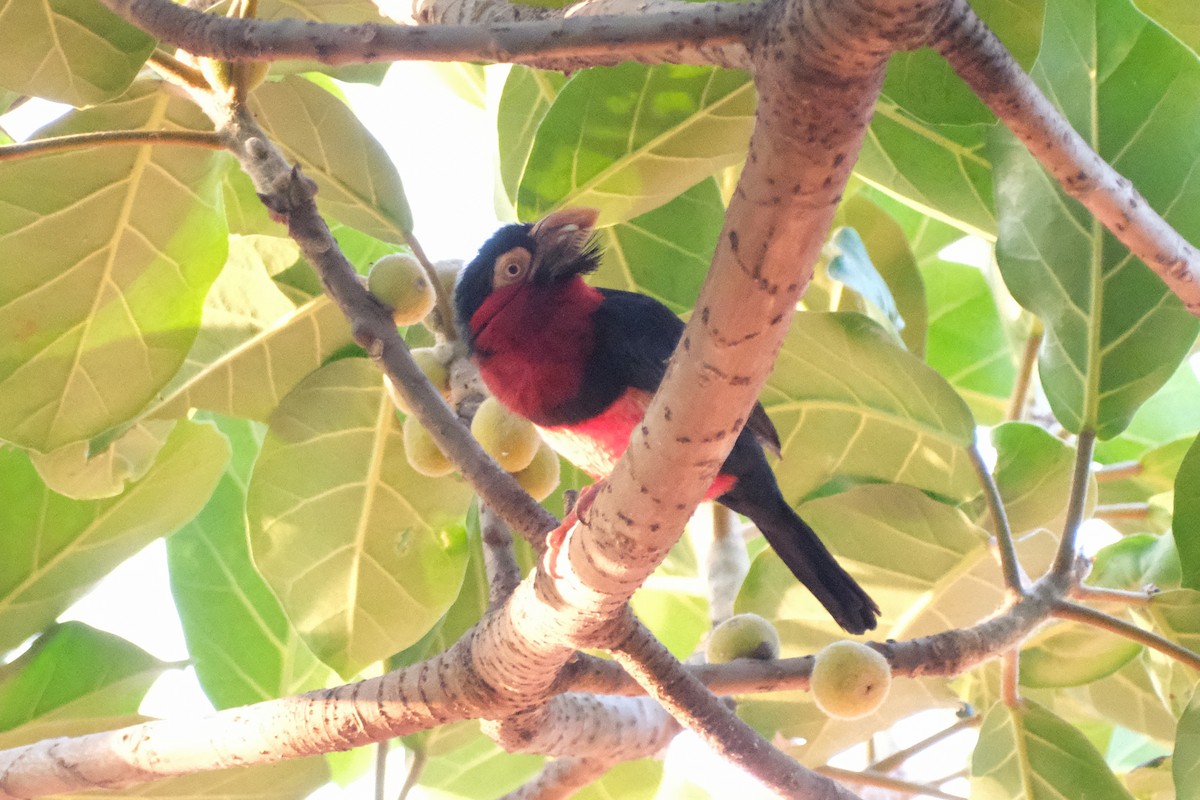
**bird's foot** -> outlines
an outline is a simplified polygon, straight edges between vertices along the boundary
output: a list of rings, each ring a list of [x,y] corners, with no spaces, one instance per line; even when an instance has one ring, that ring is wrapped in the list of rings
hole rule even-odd
[[[547,573],[553,578],[557,579],[562,576],[557,567],[558,558],[565,546],[568,535],[578,522],[582,521],[586,524],[588,514],[603,481],[599,481],[580,490],[579,495],[572,508],[564,517],[560,525],[547,534],[547,547],[544,557],[544,565]]]

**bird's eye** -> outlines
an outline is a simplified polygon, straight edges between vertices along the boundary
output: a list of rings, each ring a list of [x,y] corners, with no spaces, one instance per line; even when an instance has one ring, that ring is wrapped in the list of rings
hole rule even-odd
[[[495,262],[493,280],[494,286],[498,288],[520,282],[526,278],[531,262],[531,256],[530,251],[522,247],[517,247],[502,254]]]

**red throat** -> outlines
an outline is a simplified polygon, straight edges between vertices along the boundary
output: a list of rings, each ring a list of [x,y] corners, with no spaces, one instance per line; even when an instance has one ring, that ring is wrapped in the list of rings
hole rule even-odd
[[[525,284],[501,288],[490,294],[472,317],[471,325],[475,338],[474,345],[481,374],[490,391],[510,409],[535,421],[577,394],[583,382],[585,369],[594,344],[592,316],[603,300],[602,294],[578,277],[563,284],[544,286]]]

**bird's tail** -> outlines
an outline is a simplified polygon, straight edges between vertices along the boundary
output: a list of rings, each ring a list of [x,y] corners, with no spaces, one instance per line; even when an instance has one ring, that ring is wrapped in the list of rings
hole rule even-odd
[[[876,627],[876,619],[880,612],[879,607],[860,585],[841,566],[808,524],[801,519],[782,497],[777,495],[777,501],[754,509],[748,515],[764,535],[770,545],[795,576],[829,612],[835,621],[850,633],[861,634]]]

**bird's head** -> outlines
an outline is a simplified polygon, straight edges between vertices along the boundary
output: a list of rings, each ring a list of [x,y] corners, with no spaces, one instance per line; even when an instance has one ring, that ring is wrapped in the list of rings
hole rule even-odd
[[[598,264],[599,252],[591,238],[599,211],[588,208],[572,208],[553,212],[536,223],[512,224],[500,228],[481,248],[478,254],[462,271],[454,292],[455,314],[465,340],[471,344],[481,332],[514,298],[538,289],[548,289],[566,284],[595,269]]]

